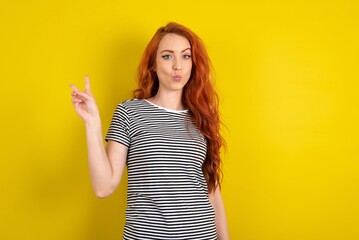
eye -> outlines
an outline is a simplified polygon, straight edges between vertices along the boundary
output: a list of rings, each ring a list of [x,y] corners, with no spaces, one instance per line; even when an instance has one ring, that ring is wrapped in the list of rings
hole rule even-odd
[[[172,56],[168,54],[164,54],[166,55],[162,55],[161,57],[166,60],[171,58]]]
[[[191,55],[190,54],[187,54],[183,55],[183,58],[186,59],[190,59],[191,57]]]

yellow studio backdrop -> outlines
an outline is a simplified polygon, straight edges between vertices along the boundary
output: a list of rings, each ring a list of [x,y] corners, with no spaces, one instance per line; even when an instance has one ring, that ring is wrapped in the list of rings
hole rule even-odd
[[[216,85],[221,98],[220,107],[226,128],[223,132],[228,144],[227,151],[223,153],[224,173],[222,192],[227,212],[231,237],[235,240],[359,240],[359,147],[358,110],[359,2],[354,0],[320,1],[176,1],[43,1],[3,1],[0,9],[1,97],[1,170],[0,239],[102,239],[121,239],[126,201],[126,180],[124,179],[114,195],[106,199],[97,199],[92,192],[88,170],[84,126],[72,108],[69,84],[72,83],[83,89],[85,73],[90,76],[93,91],[100,109],[105,134],[116,104],[130,97],[135,85],[136,67],[146,45],[158,27],[172,20],[186,25],[197,33],[206,44],[216,72]]]

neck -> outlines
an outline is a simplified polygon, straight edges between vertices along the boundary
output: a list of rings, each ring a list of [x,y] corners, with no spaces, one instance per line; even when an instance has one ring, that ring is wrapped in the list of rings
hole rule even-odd
[[[182,91],[176,91],[163,93],[160,91],[158,91],[156,95],[150,98],[149,100],[155,104],[162,107],[173,110],[184,110],[184,106],[182,102]]]

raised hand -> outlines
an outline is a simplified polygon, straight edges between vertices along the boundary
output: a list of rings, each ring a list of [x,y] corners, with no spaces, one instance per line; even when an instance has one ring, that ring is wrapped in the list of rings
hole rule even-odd
[[[70,86],[73,90],[71,93],[73,105],[77,113],[85,123],[88,123],[93,120],[97,120],[100,118],[98,108],[95,101],[90,89],[90,84],[89,77],[85,75],[85,89],[84,91],[80,91],[76,86],[71,84]]]

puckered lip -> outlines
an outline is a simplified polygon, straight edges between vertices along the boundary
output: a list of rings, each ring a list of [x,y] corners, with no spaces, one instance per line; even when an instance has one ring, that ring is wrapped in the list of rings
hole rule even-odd
[[[181,80],[182,78],[182,76],[180,75],[175,75],[171,77],[175,80]]]

